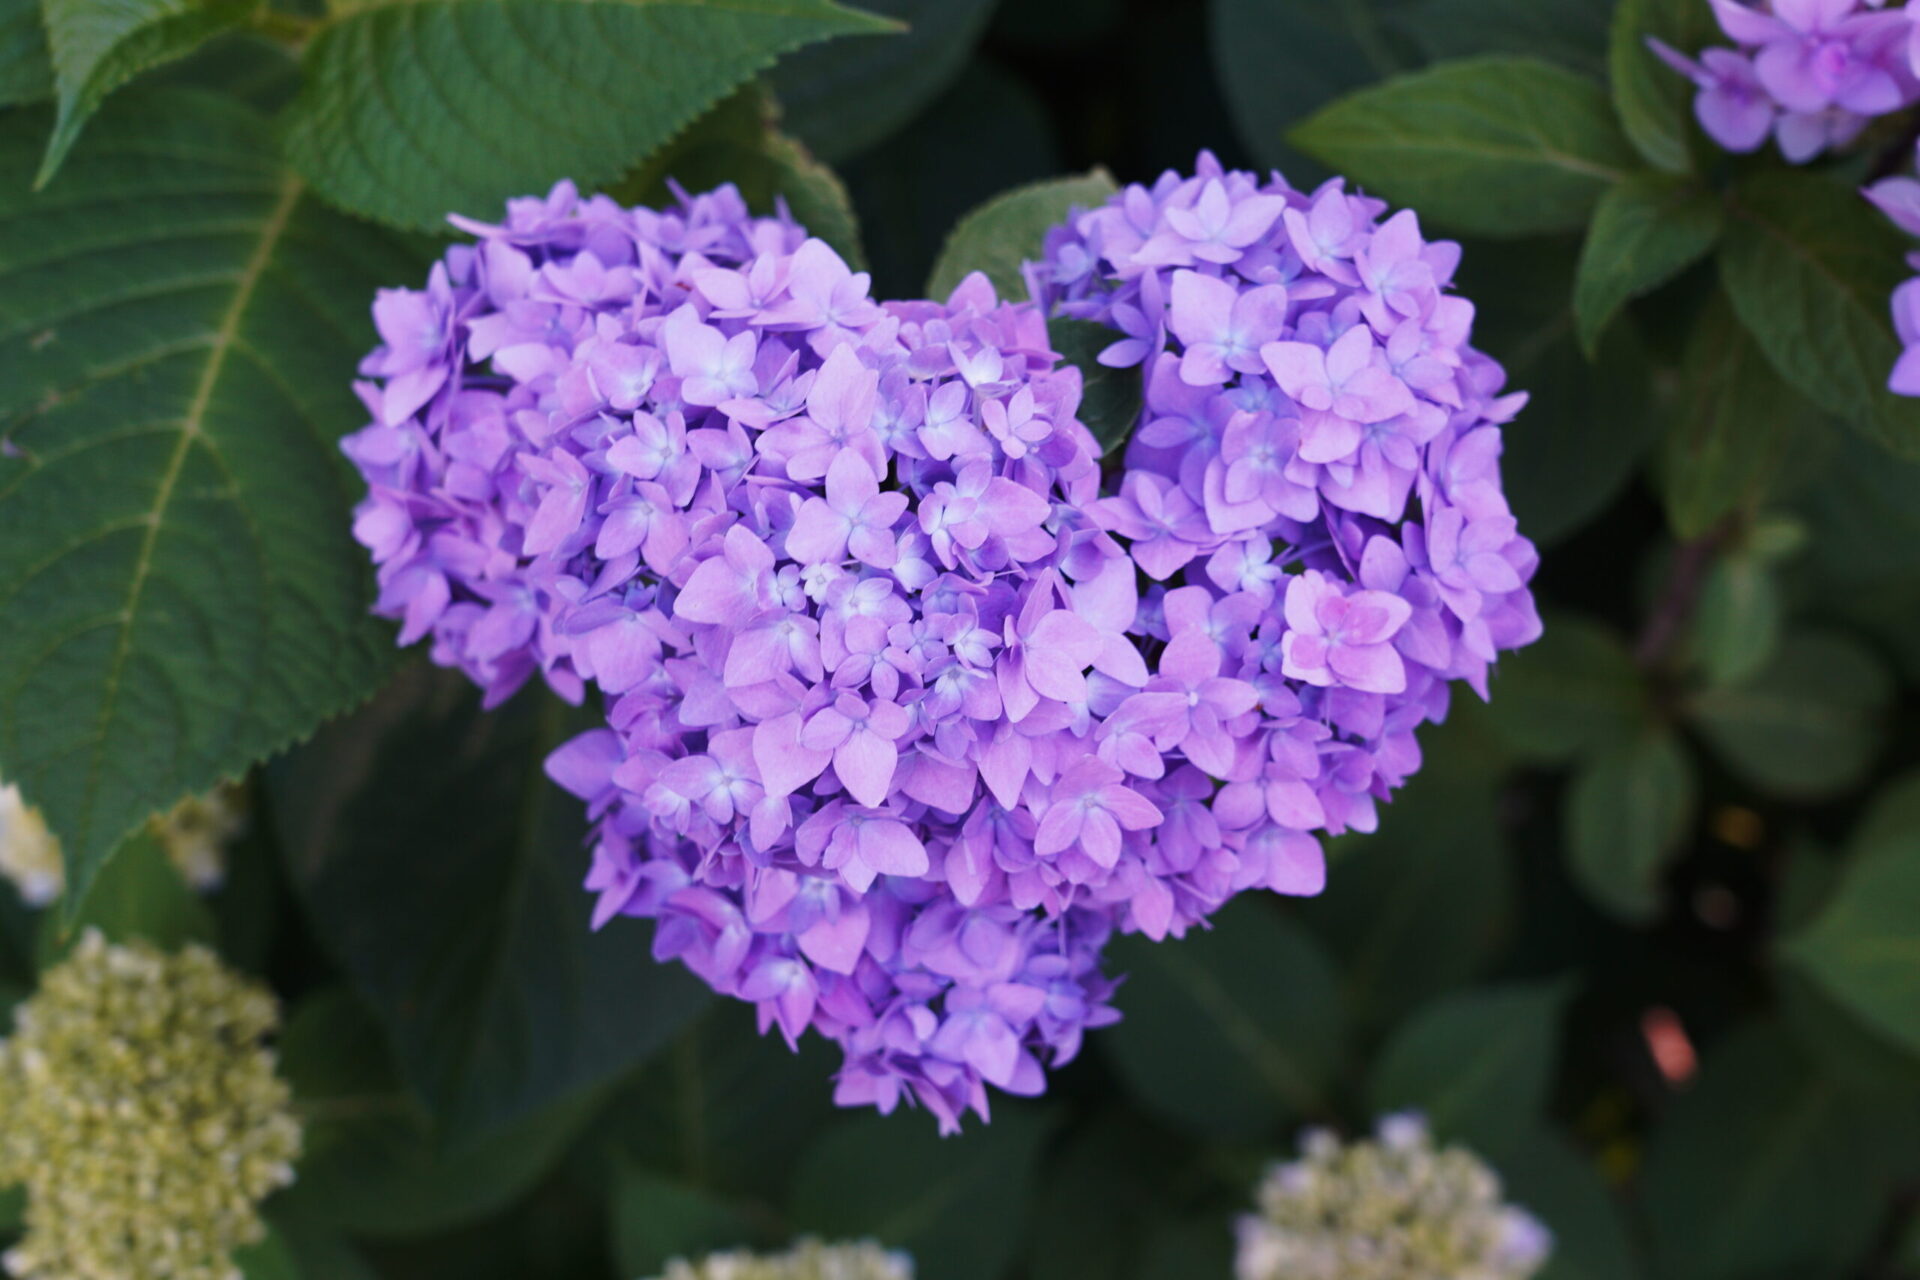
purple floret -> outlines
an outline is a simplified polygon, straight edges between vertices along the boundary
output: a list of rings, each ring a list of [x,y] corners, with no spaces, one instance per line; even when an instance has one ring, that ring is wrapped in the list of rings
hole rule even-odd
[[[996,1089],[1031,1095],[1115,1012],[1100,955],[1115,931],[1179,936],[1244,888],[1313,894],[1325,881],[1317,833],[1374,829],[1377,806],[1419,766],[1416,726],[1445,714],[1449,679],[1484,685],[1494,655],[1539,633],[1526,583],[1536,564],[1499,491],[1499,425],[1519,407],[1492,361],[1465,346],[1472,307],[1445,292],[1458,250],[1424,242],[1410,213],[1376,227],[1380,206],[1330,187],[1311,197],[1203,162],[1201,176],[1136,188],[1056,234],[1033,274],[1048,305],[1119,329],[1110,360],[1143,366],[1149,411],[1111,487],[1079,410],[1080,373],[1058,363],[1039,306],[1002,304],[981,275],[943,302],[874,303],[866,280],[786,217],[754,219],[730,187],[656,214],[558,188],[448,253],[423,292],[382,294],[363,396],[376,420],[344,446],[370,480],[354,529],[380,566],[380,610],[500,701],[535,674],[569,700],[599,688],[609,721],[552,754],[549,775],[590,805],[596,927],[625,914],[656,919],[655,945],[795,1041],[809,1026],[842,1045],[841,1103],[927,1106],[948,1130]]]

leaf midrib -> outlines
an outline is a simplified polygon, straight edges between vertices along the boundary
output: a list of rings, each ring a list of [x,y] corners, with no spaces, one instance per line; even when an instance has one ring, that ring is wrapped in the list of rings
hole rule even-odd
[[[118,636],[105,679],[87,771],[78,846],[87,848],[98,790],[102,780],[105,749],[119,697],[120,685],[132,647],[133,631],[167,510],[193,444],[205,439],[204,420],[243,321],[301,196],[303,184],[291,176],[281,184],[279,197],[260,228],[259,239],[237,278],[233,295],[208,346],[207,361],[179,424],[179,439],[158,484],[120,614]]]

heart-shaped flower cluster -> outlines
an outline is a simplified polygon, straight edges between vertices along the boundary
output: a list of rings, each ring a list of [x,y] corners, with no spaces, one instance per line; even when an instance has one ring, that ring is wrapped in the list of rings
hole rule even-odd
[[[951,1129],[966,1108],[987,1112],[986,1084],[1029,1095],[1113,1012],[1099,954],[1115,927],[1159,938],[1199,922],[1241,888],[1317,892],[1325,875],[1314,830],[1371,829],[1374,806],[1419,763],[1412,728],[1444,710],[1449,676],[1483,679],[1493,648],[1537,631],[1522,583],[1534,564],[1498,497],[1497,367],[1459,348],[1467,322],[1413,231],[1413,261],[1387,263],[1388,291],[1336,283],[1371,237],[1372,205],[1343,205],[1361,225],[1307,266],[1285,243],[1285,209],[1327,222],[1317,203],[1292,195],[1245,198],[1242,179],[1217,176],[1142,198],[1150,211],[1200,227],[1203,270],[1175,274],[1174,324],[1189,326],[1192,290],[1227,289],[1224,325],[1254,324],[1253,357],[1228,333],[1213,365],[1196,336],[1177,359],[1191,439],[1152,420],[1116,496],[1104,491],[1097,443],[1077,418],[1081,375],[1058,362],[1039,308],[1001,304],[984,277],[970,277],[947,302],[874,303],[862,276],[786,218],[753,219],[729,187],[656,214],[558,188],[447,255],[422,293],[383,293],[364,395],[377,421],[346,444],[372,485],[355,527],[381,567],[380,609],[500,699],[537,671],[565,697],[597,684],[610,722],[557,750],[548,772],[591,806],[598,925],[622,913],[656,918],[655,950],[757,1007],[791,1042],[811,1024],[845,1049],[837,1099],[889,1108],[912,1096]],[[1225,455],[1207,406],[1224,396],[1231,424],[1291,487],[1243,495],[1227,528],[1182,470]],[[1081,315],[1149,314],[1138,356],[1162,338],[1156,305],[1105,275],[1109,238],[1081,238],[1088,271],[1048,282]],[[1291,479],[1302,432],[1332,440],[1350,420],[1369,463],[1316,454],[1314,478]],[[1394,359],[1358,342],[1368,308],[1428,335]],[[1279,385],[1239,371],[1271,345],[1288,371]],[[1416,481],[1434,533],[1394,525]],[[1315,485],[1366,497],[1323,509]]]

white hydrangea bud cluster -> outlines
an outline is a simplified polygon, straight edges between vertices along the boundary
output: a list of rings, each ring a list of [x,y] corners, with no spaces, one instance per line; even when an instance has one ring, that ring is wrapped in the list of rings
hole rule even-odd
[[[148,827],[186,883],[202,894],[218,888],[226,876],[226,845],[246,827],[245,788],[226,782],[211,791],[186,797],[167,813],[155,816]],[[64,893],[65,880],[59,840],[50,831],[39,809],[29,806],[16,785],[0,784],[0,876],[12,882],[28,906],[44,908]]]
[[[887,1251],[871,1241],[842,1244],[825,1244],[813,1239],[802,1239],[785,1253],[762,1255],[741,1251],[710,1255],[696,1263],[678,1259],[669,1263],[664,1274],[655,1280],[913,1280],[912,1261],[903,1254]]]
[[[30,807],[16,785],[0,782],[0,875],[13,883],[22,898],[29,906],[42,907],[57,899],[64,888],[64,872],[59,843],[36,808]]]
[[[0,1186],[23,1183],[28,1193],[24,1238],[3,1258],[8,1272],[35,1280],[125,1280],[163,1276],[173,1280],[239,1280],[230,1251],[263,1235],[257,1203],[292,1180],[302,1135],[265,1038],[277,1028],[277,1009],[269,992],[228,970],[213,953],[196,945],[171,954],[142,943],[112,945],[90,930],[67,958],[44,973],[37,993],[16,1009],[14,1036],[0,1043]]]
[[[218,888],[226,876],[226,845],[243,831],[247,819],[244,788],[225,782],[209,792],[188,796],[169,812],[153,819],[151,828],[182,877],[194,890],[204,893]]]
[[[1327,1130],[1311,1130],[1302,1138],[1300,1159],[1274,1166],[1257,1191],[1258,1212],[1238,1221],[1237,1280],[1528,1280],[1543,1266],[1552,1244],[1546,1228],[1525,1211],[1503,1203],[1500,1178],[1478,1157],[1460,1148],[1436,1149],[1422,1117],[1405,1114],[1382,1118],[1374,1140],[1345,1144]]]

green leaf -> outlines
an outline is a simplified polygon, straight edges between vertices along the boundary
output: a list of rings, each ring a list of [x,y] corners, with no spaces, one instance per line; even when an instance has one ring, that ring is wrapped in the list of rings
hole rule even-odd
[[[1320,110],[1290,133],[1293,143],[1363,186],[1420,210],[1422,216],[1473,235],[1518,236],[1582,228],[1600,196],[1637,163],[1614,117],[1604,90],[1590,79],[1544,61],[1520,57],[1486,57],[1451,62],[1358,91]]]
[[[1839,882],[1812,923],[1781,944],[1783,955],[1827,994],[1881,1034],[1920,1055],[1920,820],[1908,812],[1898,826],[1883,816],[1857,840]],[[1905,789],[1903,809],[1911,809],[1915,790],[1910,782]]]
[[[685,1183],[735,1198],[769,1198],[779,1193],[797,1157],[840,1112],[833,1106],[827,1082],[839,1067],[839,1051],[821,1036],[804,1036],[796,1054],[777,1036],[758,1035],[753,1010],[737,1001],[718,1001],[623,1086],[599,1130],[619,1163],[636,1163]]]
[[[283,1201],[276,1201],[267,1214],[270,1230],[289,1250],[297,1266],[300,1280],[381,1280],[354,1246],[332,1228],[291,1210]]]
[[[962,71],[996,5],[996,0],[862,0],[861,9],[905,23],[904,31],[883,35],[857,35],[800,50],[781,61],[770,77],[794,133],[829,162],[838,162],[865,150],[898,131],[943,92]]]
[[[1690,658],[1714,685],[1736,684],[1753,676],[1769,662],[1778,646],[1783,624],[1783,604],[1772,566],[1766,557],[1747,550],[1719,557],[1705,577],[1694,612],[1688,648]]]
[[[1098,354],[1117,340],[1114,330],[1097,322],[1058,317],[1048,320],[1049,341],[1063,361],[1076,367],[1082,375],[1083,391],[1078,417],[1098,441],[1103,456],[1119,457],[1139,421],[1144,400],[1141,374],[1137,368],[1112,368],[1099,363]]]
[[[1542,1128],[1493,1154],[1505,1188],[1505,1198],[1536,1216],[1553,1234],[1553,1248],[1546,1265],[1533,1280],[1637,1280],[1644,1270],[1618,1204],[1591,1159],[1556,1132]]]
[[[1681,365],[1678,392],[1667,407],[1656,478],[1671,529],[1677,538],[1690,541],[1706,534],[1728,516],[1753,512],[1764,502],[1798,441],[1810,433],[1815,411],[1778,377],[1777,372],[1718,291],[1691,328]]]
[[[1493,674],[1487,720],[1496,735],[1520,757],[1538,764],[1561,764],[1630,739],[1646,719],[1645,699],[1639,674],[1618,634],[1597,623],[1572,616],[1549,614],[1540,641],[1502,659]]]
[[[1369,1109],[1377,1115],[1411,1108],[1424,1113],[1440,1141],[1458,1141],[1483,1150],[1502,1149],[1541,1121],[1557,1056],[1559,1020],[1571,990],[1566,982],[1479,987],[1445,997],[1412,1016],[1388,1041],[1371,1071],[1367,1092]]]
[[[1299,120],[1334,98],[1404,68],[1408,60],[1392,40],[1382,16],[1399,7],[1398,0],[1211,0],[1209,29],[1213,60],[1221,91],[1241,140],[1263,167],[1286,167],[1300,157],[1284,144],[1286,132]]]
[[[1155,943],[1136,935],[1117,940],[1111,950],[1113,970],[1126,974],[1123,1021],[1097,1038],[1142,1104],[1195,1133],[1246,1140],[1278,1137],[1289,1122],[1326,1113],[1345,1050],[1345,1030],[1333,969],[1313,939],[1284,918],[1271,902],[1243,900],[1224,908],[1208,931],[1192,931],[1183,940]]]
[[[544,191],[562,176],[588,187],[613,179],[672,138],[697,115],[790,49],[835,35],[889,31],[893,24],[825,0],[551,0],[370,0],[337,11],[325,21],[304,54],[305,82],[283,121],[287,155],[320,193],[349,209],[408,227],[438,231],[449,211],[492,218],[508,196]]]
[[[1696,129],[1692,122],[1692,102],[1696,91],[1688,79],[1664,63],[1646,45],[1649,35],[1691,55],[1720,35],[1709,6],[1692,0],[1621,0],[1615,10],[1610,44],[1609,63],[1615,106],[1625,132],[1648,162],[1671,173],[1685,173],[1693,169]]]
[[[1601,335],[1627,301],[1652,291],[1707,255],[1721,234],[1723,212],[1721,204],[1711,193],[1676,178],[1651,173],[1633,176],[1609,189],[1599,202],[1586,238],[1578,270],[1574,299],[1580,344],[1590,358],[1597,355]]]
[[[809,233],[827,242],[858,270],[864,263],[857,219],[847,190],[833,172],[813,158],[804,146],[779,131],[780,109],[762,86],[752,83],[722,101],[609,191],[623,203],[662,207],[674,202],[668,179],[691,191],[707,190],[727,182],[734,183],[755,213],[771,214],[780,198]]]
[[[1514,875],[1506,839],[1497,818],[1494,780],[1503,765],[1503,751],[1477,734],[1485,720],[1458,706],[1445,725],[1426,728],[1420,741],[1428,766],[1383,810],[1379,832],[1342,838],[1330,847],[1328,889],[1301,915],[1337,961],[1346,1005],[1370,1027],[1389,1026],[1417,1007],[1480,973],[1506,939],[1515,894]],[[1461,776],[1465,765],[1488,770],[1484,776]]]
[[[1029,1104],[997,1099],[991,1125],[970,1121],[962,1134],[942,1139],[932,1118],[922,1110],[904,1108],[890,1116],[867,1114],[848,1117],[807,1153],[794,1171],[788,1214],[793,1228],[829,1239],[870,1238],[913,1255],[917,1280],[996,1280],[1009,1268],[1023,1237],[1023,1221],[1031,1203],[1040,1149],[1052,1127],[1052,1117]]]
[[[1883,1173],[1861,1154],[1870,1147],[1874,1115],[1853,1102],[1839,1086],[1814,1071],[1780,1027],[1751,1025],[1707,1055],[1702,1072],[1687,1092],[1675,1099],[1652,1134],[1640,1187],[1658,1273],[1665,1280],[1731,1280],[1756,1274],[1811,1274],[1816,1267],[1843,1266],[1867,1245],[1883,1212]]]
[[[1118,190],[1112,176],[1100,168],[1081,176],[1043,181],[1006,192],[967,213],[951,230],[924,290],[927,297],[944,300],[966,275],[974,271],[985,272],[1003,301],[1025,301],[1029,295],[1021,269],[1024,262],[1041,256],[1045,234],[1075,211],[1098,207]]]
[[[110,852],[151,814],[240,772],[368,694],[391,667],[391,630],[366,616],[371,575],[348,530],[357,485],[336,440],[366,420],[346,376],[374,340],[366,309],[376,285],[418,277],[417,259],[391,238],[325,210],[279,168],[265,123],[239,105],[201,95],[176,92],[116,98],[73,154],[57,191],[25,194],[45,122],[39,113],[9,113],[0,126],[0,426],[12,448],[0,460],[0,770],[40,806],[63,845],[72,900],[78,900]]]
[[[235,1250],[231,1258],[243,1280],[305,1280],[305,1274],[289,1245],[270,1226],[266,1236],[259,1241]]]
[[[1433,61],[1493,53],[1536,55],[1581,71],[1604,72],[1608,36],[1610,0],[1418,0],[1393,14],[1393,25],[1409,33]]]
[[[1841,793],[1859,781],[1872,762],[1883,739],[1895,689],[1888,671],[1870,651],[1839,634],[1804,631],[1789,633],[1770,664],[1747,683],[1702,691],[1689,705],[1693,724],[1732,770],[1754,786],[1790,799],[1817,800]]]
[[[0,0],[0,107],[43,100],[53,93],[52,69],[39,0]]]
[[[588,1121],[604,1095],[594,1091],[572,1096],[470,1143],[451,1147],[436,1135],[418,1101],[397,1081],[380,1024],[360,1000],[344,987],[330,987],[307,998],[293,1012],[280,1041],[281,1071],[293,1090],[306,1135],[298,1180],[277,1202],[310,1224],[371,1236],[416,1235],[453,1227],[491,1214],[522,1194],[547,1172]]]
[[[1577,345],[1572,301],[1562,282],[1572,282],[1576,260],[1572,244],[1556,241],[1468,245],[1461,272],[1461,292],[1479,307],[1473,342],[1506,366],[1509,387],[1528,391],[1530,402],[1505,432],[1502,468],[1508,495],[1526,536],[1543,546],[1558,541],[1597,517],[1624,490],[1660,428],[1649,397],[1654,372],[1634,324],[1612,325],[1593,361]]]
[[[388,1027],[401,1071],[454,1135],[487,1131],[596,1085],[636,1064],[668,1040],[707,999],[704,987],[680,969],[651,959],[647,926],[621,918],[599,933],[588,929],[591,900],[578,886],[585,864],[583,806],[544,777],[540,763],[565,735],[557,699],[531,696],[482,714],[477,691],[459,676],[418,664],[360,713],[330,726],[270,772],[274,813],[292,881],[316,933]]]
[[[1693,762],[1679,739],[1664,729],[1654,729],[1588,759],[1576,772],[1565,810],[1565,844],[1573,878],[1596,905],[1627,922],[1645,924],[1658,914],[1664,902],[1663,878],[1671,859],[1679,852],[1694,819],[1697,785]]]
[[[242,22],[260,0],[41,0],[57,95],[57,114],[35,185],[44,186],[57,172],[84,126],[111,92],[148,68],[185,56],[212,37]]]
[[[609,1211],[612,1219],[614,1257],[625,1276],[654,1276],[664,1274],[669,1259],[692,1258],[753,1243],[757,1233],[748,1215],[741,1208],[686,1183],[642,1169],[626,1168],[616,1175]]]
[[[1032,1280],[1081,1280],[1085,1277],[1138,1277],[1138,1259],[1155,1225],[1164,1220],[1169,1199],[1169,1172],[1187,1151],[1156,1127],[1142,1123],[1136,1112],[1118,1107],[1099,1114],[1089,1125],[1072,1135],[1049,1160],[1040,1179],[1040,1197],[1035,1209],[1033,1243],[1026,1256]]]
[[[44,920],[38,936],[41,969],[62,960],[88,929],[98,928],[111,942],[140,938],[164,950],[176,950],[190,943],[213,946],[219,933],[212,912],[183,880],[158,840],[144,830],[129,840],[108,863],[64,921]]]
[[[1736,312],[1784,379],[1822,409],[1841,416],[1886,447],[1908,458],[1920,457],[1920,400],[1892,394],[1886,384],[1901,349],[1892,328],[1888,298],[1905,277],[1906,239],[1848,185],[1806,172],[1769,172],[1747,179],[1734,191],[1721,262],[1721,275]]]

